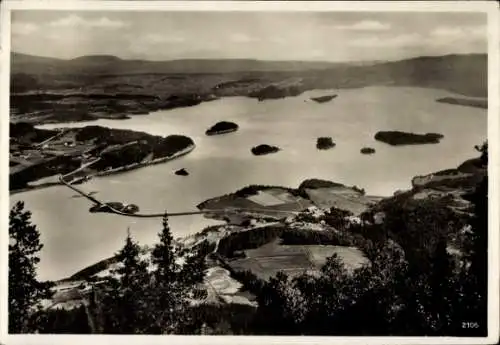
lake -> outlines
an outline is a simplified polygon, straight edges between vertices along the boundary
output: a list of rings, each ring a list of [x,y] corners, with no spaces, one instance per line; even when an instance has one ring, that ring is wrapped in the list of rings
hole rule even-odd
[[[455,167],[466,159],[477,156],[474,145],[483,143],[487,136],[487,110],[435,102],[436,99],[454,95],[443,90],[403,87],[368,87],[359,89],[311,91],[297,97],[260,102],[246,97],[223,98],[196,106],[134,116],[129,120],[100,120],[82,123],[44,125],[39,128],[80,127],[92,124],[146,132],[157,135],[183,134],[191,137],[197,146],[193,152],[174,161],[108,177],[96,178],[80,187],[86,191],[98,191],[97,197],[104,200],[136,203],[142,212],[183,211],[196,210],[196,205],[206,199],[231,192],[250,184],[269,184],[295,187],[306,178],[320,178],[364,188],[368,194],[389,196],[397,190],[410,188],[412,176]],[[75,193],[66,187],[57,186],[13,195],[11,201],[23,200],[32,214],[33,222],[38,225],[44,245],[38,272],[41,279],[58,279],[66,277],[87,266],[112,255],[122,247],[128,226],[134,238],[142,244],[153,244],[161,227],[161,219],[135,219],[109,214],[92,214],[88,212],[91,202],[82,198],[71,198]],[[439,144],[393,147],[372,139],[378,130],[399,130],[419,133],[436,132],[444,134],[444,138]],[[190,235],[218,222],[199,216],[171,217],[170,224],[174,237]],[[219,136],[205,136],[205,130],[221,120],[234,121],[241,127],[237,132]],[[283,151],[265,156],[252,156],[250,148],[263,143],[279,146]],[[334,149],[323,151],[316,150],[316,139],[320,136],[331,136],[336,144]],[[319,104],[309,99],[313,96],[327,95],[335,92],[339,96],[330,102]],[[365,145],[376,149],[375,155],[362,155],[359,151]],[[174,171],[183,167],[191,174],[187,177],[174,175]]]

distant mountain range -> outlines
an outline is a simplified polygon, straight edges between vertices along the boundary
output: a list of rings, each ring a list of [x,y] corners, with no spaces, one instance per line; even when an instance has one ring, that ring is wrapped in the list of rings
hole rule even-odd
[[[34,56],[17,53],[11,53],[11,72],[13,77],[34,78],[40,85],[44,85],[50,79],[55,80],[59,78],[76,80],[107,76],[116,76],[147,74],[223,74],[231,73],[262,75],[271,73],[303,78],[311,88],[330,88],[359,87],[371,85],[394,85],[432,87],[445,89],[470,96],[487,96],[487,54],[473,54],[420,57],[390,62],[342,63],[303,61],[270,61],[246,59],[190,59],[165,61],[125,60],[115,56],[103,55],[84,56],[69,60]]]
[[[83,56],[68,60],[30,55],[12,52],[11,57],[12,73],[43,74],[68,74],[81,73],[100,74],[104,73],[109,74],[168,73],[223,73],[242,72],[297,71],[327,69],[351,65],[363,65],[377,63],[373,61],[349,63],[339,63],[315,61],[272,61],[249,59],[184,59],[161,61],[139,60],[128,60],[110,55],[93,55]]]

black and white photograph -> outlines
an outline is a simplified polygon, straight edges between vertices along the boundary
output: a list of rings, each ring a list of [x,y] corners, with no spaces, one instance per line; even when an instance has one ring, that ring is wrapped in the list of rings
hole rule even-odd
[[[2,4],[2,135],[2,211],[1,268],[2,344],[25,344],[15,335],[161,335],[234,336],[265,336],[253,342],[289,335],[307,339],[380,337],[389,343],[391,337],[433,340],[438,337],[492,345],[498,341],[498,60],[498,5],[490,2],[446,1],[427,6],[406,2],[408,7],[352,2],[344,8],[327,1],[308,8],[305,2],[211,2],[133,2],[52,2],[8,1]]]

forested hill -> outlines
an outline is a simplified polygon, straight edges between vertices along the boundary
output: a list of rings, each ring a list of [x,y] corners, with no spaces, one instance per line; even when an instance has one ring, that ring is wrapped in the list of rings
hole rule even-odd
[[[483,97],[487,96],[487,54],[474,54],[419,57],[394,62],[340,63],[301,61],[269,61],[245,59],[229,59],[213,60],[197,59],[162,61],[126,60],[113,56],[102,55],[94,56],[85,56],[69,60],[39,57],[16,53],[11,53],[12,91],[46,90],[56,88],[66,88],[99,84],[105,78],[146,74],[168,75],[177,74],[205,74],[209,75],[220,74],[230,75],[229,80],[235,80],[249,75],[259,84],[264,79],[278,81],[293,77],[301,78],[307,89],[320,88],[349,88],[373,85],[415,86],[440,88],[466,95]],[[163,75],[158,82],[172,82],[171,78],[165,79]],[[246,80],[250,88],[253,80]],[[215,85],[205,85],[211,88]]]

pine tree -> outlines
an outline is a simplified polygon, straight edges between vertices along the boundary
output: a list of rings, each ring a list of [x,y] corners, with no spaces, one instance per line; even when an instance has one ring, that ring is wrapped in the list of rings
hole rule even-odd
[[[205,270],[207,269],[206,258],[207,252],[209,249],[209,243],[205,240],[194,248],[192,254],[188,255],[180,273],[180,278],[187,287],[193,287],[203,282],[205,274]]]
[[[175,282],[177,278],[177,274],[179,267],[175,260],[176,256],[174,252],[173,237],[169,228],[167,215],[164,215],[162,222],[162,230],[159,234],[160,242],[154,246],[152,253],[152,262],[155,266],[154,274],[157,284],[163,284],[167,285]]]
[[[38,304],[41,300],[52,296],[51,288],[53,284],[49,282],[41,282],[37,280],[36,273],[36,267],[40,260],[38,254],[44,245],[40,242],[40,235],[35,225],[31,224],[31,212],[25,211],[23,202],[17,202],[10,211],[9,228],[9,279],[8,283],[9,287],[9,333],[26,333],[36,331],[36,326],[29,320],[36,310]]]
[[[180,266],[176,261],[177,254],[174,248],[173,237],[169,228],[167,215],[163,216],[162,229],[159,235],[160,242],[154,246],[151,256],[155,269],[153,273],[154,279],[154,286],[153,293],[155,319],[150,332],[157,333],[175,333],[181,325],[187,321],[184,319],[187,306],[186,299],[186,290],[181,278]]]
[[[118,279],[110,279],[107,291],[103,293],[101,311],[104,315],[106,319],[104,329],[104,333],[135,334],[145,332],[151,322],[151,314],[149,300],[149,292],[151,287],[150,280],[150,276],[147,269],[148,265],[145,261],[140,258],[140,247],[137,243],[133,241],[129,231],[128,231],[124,247],[118,252],[117,256],[120,266],[113,272],[118,275]]]
[[[480,159],[482,164],[485,166],[489,165],[488,164],[488,144],[486,140],[481,146],[477,145],[475,147],[476,150],[481,153]]]

